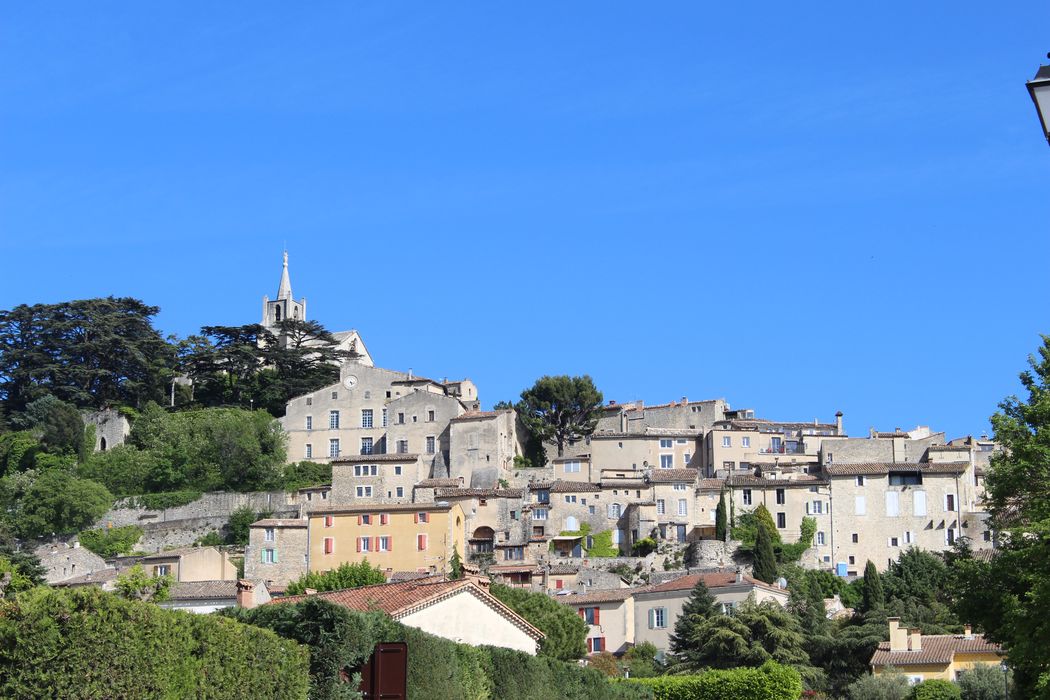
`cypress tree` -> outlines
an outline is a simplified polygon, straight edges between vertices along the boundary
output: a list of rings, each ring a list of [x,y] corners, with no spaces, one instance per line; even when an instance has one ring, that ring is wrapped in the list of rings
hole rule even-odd
[[[874,564],[869,559],[865,567],[863,579],[863,596],[862,601],[863,611],[866,612],[883,607],[885,603],[885,597],[880,576]]]
[[[673,634],[670,639],[670,646],[672,653],[678,655],[698,644],[693,630],[714,612],[715,600],[701,577],[693,589],[683,607],[682,612],[676,621]]]
[[[452,555],[449,562],[450,569],[449,578],[453,580],[459,579],[463,577],[463,570],[462,561],[458,552],[458,548],[454,544]]]
[[[753,575],[756,579],[769,583],[773,583],[777,576],[777,568],[771,535],[765,524],[759,520],[754,552]]]
[[[728,523],[724,488],[720,495],[720,499],[716,511],[716,539],[723,542],[727,541],[728,527]]]

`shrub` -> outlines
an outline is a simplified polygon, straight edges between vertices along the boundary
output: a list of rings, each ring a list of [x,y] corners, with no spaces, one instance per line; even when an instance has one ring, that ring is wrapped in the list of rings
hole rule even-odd
[[[921,682],[913,687],[909,696],[910,700],[960,700],[961,696],[961,691],[958,685],[948,680],[935,679],[932,679]]]
[[[248,505],[236,509],[231,513],[226,526],[228,543],[243,546],[248,544],[251,524],[261,519],[269,518],[272,513],[264,512],[257,512]]]
[[[847,689],[847,696],[852,700],[906,700],[911,690],[908,680],[904,675],[895,669],[891,668],[879,675],[865,675],[850,685]]]
[[[801,678],[795,669],[771,661],[758,668],[740,668],[729,670],[709,671],[698,675],[664,676],[653,678],[631,679],[627,682],[642,685],[652,690],[654,700],[722,700],[730,698],[737,700],[796,700],[801,696],[803,688]]]
[[[637,556],[644,557],[656,550],[658,544],[652,538],[646,537],[647,538],[642,538],[635,542],[632,548],[632,552],[633,556]]]
[[[142,528],[133,525],[107,529],[103,528],[84,531],[79,534],[79,540],[82,546],[102,557],[110,557],[131,552],[143,534]]]
[[[356,563],[343,563],[339,567],[323,572],[308,572],[295,581],[288,584],[286,591],[287,595],[295,595],[304,593],[307,588],[319,591],[328,591],[345,589],[385,583],[386,579],[382,571],[368,563],[366,559]]]
[[[279,483],[279,488],[288,491],[294,491],[303,488],[330,484],[332,479],[332,468],[330,464],[326,464],[308,461],[302,461],[285,465]]]
[[[1000,700],[1005,694],[1007,681],[1003,678],[1003,673],[998,665],[981,664],[974,666],[958,677],[957,682],[960,687],[962,700]],[[1015,697],[1016,693],[1011,686],[1009,697]]]
[[[151,604],[126,600],[92,587],[66,591],[39,588],[20,595],[15,600],[0,602],[0,697],[65,697],[82,699],[202,697],[233,700],[248,697],[296,700],[306,697],[308,686],[308,657],[305,649],[270,632],[218,617],[164,610]]]
[[[490,592],[546,635],[540,645],[540,654],[565,661],[570,661],[581,658],[586,652],[585,642],[588,626],[573,609],[543,594],[495,584],[490,587]]]
[[[52,470],[44,473],[36,479],[23,496],[16,518],[16,524],[21,535],[27,538],[54,533],[60,535],[73,534],[92,524],[109,509],[114,499],[105,487],[93,481],[75,477],[62,470]]]
[[[217,530],[212,530],[197,539],[194,543],[195,546],[200,546],[204,547],[211,546],[221,546],[226,544],[226,540]]]

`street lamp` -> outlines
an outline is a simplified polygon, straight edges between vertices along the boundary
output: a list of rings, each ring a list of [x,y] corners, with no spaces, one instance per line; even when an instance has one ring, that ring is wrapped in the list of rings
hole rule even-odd
[[[1050,144],[1050,65],[1040,65],[1036,75],[1032,80],[1027,81],[1026,85],[1036,107],[1044,135]]]
[[[1000,665],[1000,669],[1004,675],[1004,697],[1009,700],[1009,688],[1008,665],[1004,660]]]

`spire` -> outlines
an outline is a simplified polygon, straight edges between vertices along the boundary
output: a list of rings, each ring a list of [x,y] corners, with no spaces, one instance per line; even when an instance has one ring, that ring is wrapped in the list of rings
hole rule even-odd
[[[277,295],[277,300],[288,299],[292,299],[292,292],[288,270],[288,256],[287,251],[284,251],[283,256],[283,266],[279,289]]]

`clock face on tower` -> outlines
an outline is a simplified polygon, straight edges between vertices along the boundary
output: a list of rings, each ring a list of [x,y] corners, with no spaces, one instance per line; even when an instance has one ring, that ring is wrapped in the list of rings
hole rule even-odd
[[[344,386],[348,389],[353,389],[358,382],[358,378],[353,375],[349,375],[344,378],[343,382]]]

